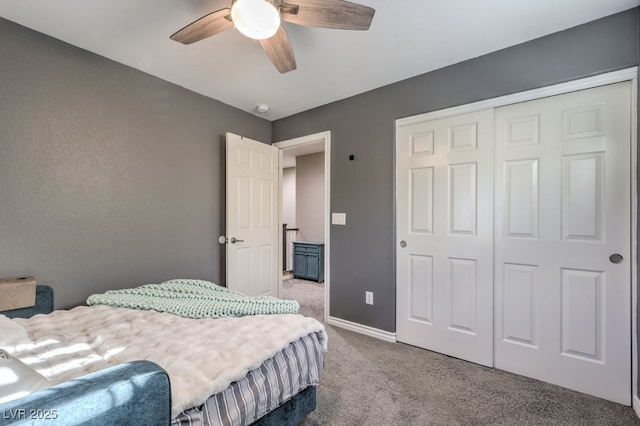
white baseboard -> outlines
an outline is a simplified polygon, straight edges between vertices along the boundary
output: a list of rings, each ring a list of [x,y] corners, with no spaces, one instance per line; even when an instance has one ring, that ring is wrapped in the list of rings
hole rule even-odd
[[[634,395],[633,398],[633,408],[637,416],[640,418],[640,397],[639,399],[638,395]]]
[[[338,318],[329,316],[327,324],[342,328],[362,334],[379,339],[386,341],[396,343],[396,333],[393,333],[375,328],[352,322]]]

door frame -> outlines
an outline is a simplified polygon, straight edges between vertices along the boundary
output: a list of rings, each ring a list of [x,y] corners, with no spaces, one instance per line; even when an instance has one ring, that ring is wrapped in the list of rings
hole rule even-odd
[[[305,144],[314,142],[323,141],[324,145],[324,202],[325,206],[324,219],[324,287],[325,291],[324,298],[324,322],[326,323],[329,317],[330,291],[330,183],[330,162],[331,154],[330,150],[331,142],[331,131],[324,131],[296,138],[274,143],[271,144],[280,149],[279,174],[279,184],[282,188],[283,166],[282,151],[286,149]],[[279,191],[279,225],[281,230],[283,225],[282,196],[282,191]],[[282,241],[280,241],[279,271],[283,271],[282,258],[282,251],[283,253]],[[280,296],[282,293],[282,274],[280,274],[279,280],[278,291]]]
[[[638,187],[637,182],[638,164],[637,151],[638,133],[638,86],[639,68],[636,66],[620,70],[558,84],[463,105],[404,118],[396,119],[394,133],[401,126],[468,113],[490,108],[495,108],[508,105],[606,85],[626,81],[632,81],[631,106],[631,234],[631,252],[633,261],[631,263],[631,319],[631,340],[632,354],[631,358],[632,390],[632,407],[640,418],[640,399],[638,395],[638,291],[638,263],[637,259],[638,229]],[[397,187],[394,196],[395,211],[397,211]],[[394,249],[394,265],[397,261],[397,256]],[[394,164],[394,171],[397,167],[395,159]],[[396,225],[394,220],[394,230]]]

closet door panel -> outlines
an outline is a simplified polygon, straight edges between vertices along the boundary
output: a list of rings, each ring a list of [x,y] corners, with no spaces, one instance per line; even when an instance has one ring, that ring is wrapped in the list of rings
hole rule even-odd
[[[400,341],[485,365],[493,366],[493,265],[492,248],[493,228],[493,110],[475,113],[399,127],[396,140],[397,146],[397,336]]]
[[[631,250],[630,124],[631,84],[626,82],[498,108],[495,113],[496,147],[495,245],[496,329],[495,360],[496,367],[625,404],[630,404],[630,312]],[[610,260],[611,254],[619,254],[622,258]]]

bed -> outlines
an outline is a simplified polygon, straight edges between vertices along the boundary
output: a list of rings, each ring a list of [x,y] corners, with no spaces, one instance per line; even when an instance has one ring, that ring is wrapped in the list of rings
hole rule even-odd
[[[291,313],[291,307],[271,298],[248,298],[222,290],[222,300],[207,304],[208,296],[200,289],[215,284],[194,280],[172,280],[169,284],[173,286],[169,296],[156,297],[156,287],[147,287],[133,294],[121,290],[108,295],[114,303],[104,304],[89,299],[90,306],[82,306],[25,319],[10,319],[0,314],[0,348],[4,349],[55,384],[116,365],[142,359],[155,363],[167,371],[171,385],[171,415],[173,425],[234,425],[295,424],[315,406],[315,387],[319,382],[323,366],[323,355],[327,348],[327,337],[323,325],[314,319]],[[187,283],[186,298],[174,291]],[[251,314],[238,316],[238,312]],[[215,317],[207,317],[213,311]]]

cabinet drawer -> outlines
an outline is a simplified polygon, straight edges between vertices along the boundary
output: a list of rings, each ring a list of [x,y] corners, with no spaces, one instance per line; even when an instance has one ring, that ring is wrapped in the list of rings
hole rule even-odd
[[[300,246],[294,245],[294,252],[297,253],[304,253],[317,254],[318,252],[318,247],[316,246]]]

